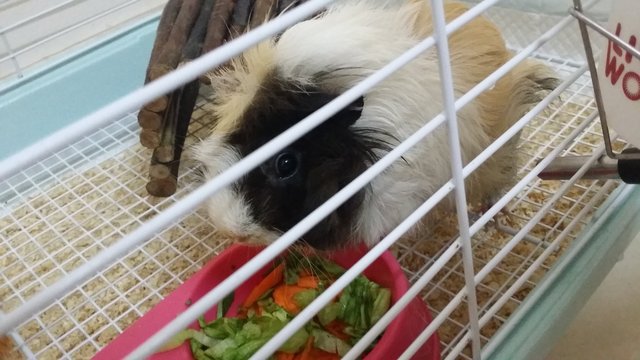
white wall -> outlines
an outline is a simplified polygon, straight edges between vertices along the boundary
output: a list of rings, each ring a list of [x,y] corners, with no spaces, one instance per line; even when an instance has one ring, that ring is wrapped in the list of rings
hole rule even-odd
[[[144,18],[160,11],[167,0],[10,0],[0,2],[0,81],[17,78],[17,65],[24,71],[28,71],[54,56],[60,56],[132,24]],[[38,18],[18,26],[21,22],[42,12],[49,12]],[[17,55],[10,59],[5,59],[12,52]],[[55,39],[51,37],[62,32],[66,32]],[[63,6],[55,10],[49,11],[59,6]],[[100,17],[96,19],[88,21],[93,17]],[[74,29],[67,30],[70,26]]]

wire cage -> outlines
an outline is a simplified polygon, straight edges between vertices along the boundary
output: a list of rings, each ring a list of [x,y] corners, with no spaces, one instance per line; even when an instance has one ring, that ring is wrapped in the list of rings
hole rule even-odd
[[[189,165],[182,171],[176,195],[162,199],[148,196],[145,189],[149,152],[138,144],[136,113],[143,104],[195,78],[261,40],[309,16],[330,4],[331,0],[311,0],[142,88],[144,68],[163,1],[130,1],[98,11],[104,17],[119,6],[137,6],[130,19],[111,28],[108,36],[86,47],[69,48],[53,63],[45,57],[61,53],[58,45],[32,64],[47,63],[41,70],[26,71],[18,58],[27,48],[42,48],[65,31],[55,27],[50,35],[16,50],[6,39],[9,31],[85,1],[65,1],[0,30],[5,45],[0,50],[0,69],[12,64],[0,84],[0,127],[10,116],[19,127],[7,127],[7,143],[0,166],[0,333],[11,335],[13,359],[89,359],[232,243],[212,229],[200,204],[209,196],[327,117],[321,110],[205,185]],[[453,113],[524,59],[534,57],[553,67],[562,83],[476,159],[465,166],[454,158],[453,179],[356,263],[330,291],[338,291],[389,247],[399,262],[411,286],[400,302],[419,296],[428,304],[434,319],[402,356],[408,359],[436,332],[442,359],[538,358],[547,351],[640,228],[638,190],[616,179],[589,179],[583,178],[606,152],[589,70],[576,13],[556,15],[534,13],[492,0],[471,3],[470,10],[449,24],[436,20],[434,35],[336,99],[328,108],[339,109],[425,50],[437,46],[442,63],[446,36],[476,16],[485,15],[499,26],[516,56],[458,100],[446,92],[447,67],[441,71],[448,106],[423,128],[327,202],[301,223],[307,228],[359,186],[363,186],[407,148],[441,124],[455,125]],[[463,179],[521,129],[517,183],[489,211],[465,224],[466,204],[458,203],[458,213],[445,215],[427,239],[402,235],[449,192],[464,191]],[[300,236],[291,230],[192,306],[133,353],[130,358],[148,357],[176,331],[188,325]],[[190,126],[187,144],[192,144],[210,131],[211,89],[202,88]],[[559,157],[580,156],[585,160],[564,180],[543,180],[538,176]],[[82,105],[75,100],[93,83],[119,77],[133,80],[90,92],[93,99]],[[259,358],[265,358],[297,329],[289,325],[262,348]],[[299,316],[300,326],[325,304],[313,302]],[[21,138],[45,114],[54,123]],[[396,305],[381,321],[381,330],[402,308]],[[628,144],[611,138],[611,151],[622,151]],[[92,24],[99,15],[94,14],[75,24]],[[14,3],[0,2],[0,15]],[[432,1],[435,14],[442,8],[440,1]],[[118,59],[127,61],[128,68],[123,70]],[[344,358],[357,358],[353,351]]]

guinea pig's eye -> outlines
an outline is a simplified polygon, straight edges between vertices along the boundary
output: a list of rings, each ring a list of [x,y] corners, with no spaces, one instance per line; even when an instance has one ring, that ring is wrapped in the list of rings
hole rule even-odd
[[[279,178],[284,179],[288,178],[296,174],[299,168],[299,162],[298,158],[295,153],[289,151],[285,151],[277,156],[275,160],[275,169],[276,173]]]

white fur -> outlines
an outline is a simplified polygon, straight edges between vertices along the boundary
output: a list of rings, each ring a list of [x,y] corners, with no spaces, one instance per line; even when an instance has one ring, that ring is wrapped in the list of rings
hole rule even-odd
[[[243,196],[230,187],[226,187],[214,194],[206,203],[206,208],[210,217],[213,221],[217,231],[223,235],[235,240],[262,243],[269,243],[277,238],[277,234],[259,227],[250,214],[250,209]],[[218,175],[240,160],[240,156],[236,150],[224,144],[221,138],[217,136],[211,136],[192,148],[192,158],[206,165],[205,174],[205,179],[211,179]]]

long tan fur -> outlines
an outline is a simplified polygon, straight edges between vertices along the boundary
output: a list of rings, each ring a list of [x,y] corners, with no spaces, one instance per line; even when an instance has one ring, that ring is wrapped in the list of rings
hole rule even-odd
[[[487,135],[493,140],[497,139],[535,104],[540,101],[555,84],[554,76],[547,67],[537,61],[525,60],[495,83],[493,88],[480,94],[475,102],[480,114],[479,118]],[[461,94],[468,91],[507,62],[514,55],[507,49],[504,39],[496,25],[480,15],[451,34],[448,42],[454,82],[456,88]],[[503,188],[513,183],[516,177],[516,149],[518,136],[510,141],[466,180],[467,196],[471,202],[479,202],[486,206],[493,196]],[[411,0],[419,9],[414,27],[417,35],[423,39],[433,33],[432,14],[427,2],[422,0]],[[451,22],[470,9],[465,5],[455,2],[444,2],[446,23]],[[473,159],[464,159],[468,162]]]

